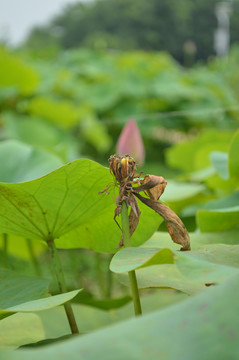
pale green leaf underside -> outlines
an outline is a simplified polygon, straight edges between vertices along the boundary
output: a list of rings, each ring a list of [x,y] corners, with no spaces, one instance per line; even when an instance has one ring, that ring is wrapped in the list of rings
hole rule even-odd
[[[6,140],[0,143],[0,161],[1,165],[0,172],[0,182],[21,182],[31,180],[44,175],[62,165],[62,161],[55,155],[49,152],[38,149],[17,140]]]
[[[111,271],[119,274],[126,273],[133,270],[137,270],[137,274],[138,284],[140,288],[153,287],[165,287],[174,288],[190,294],[205,289],[207,284],[216,284],[220,283],[229,277],[239,272],[239,245],[213,244],[204,245],[192,251],[186,252],[181,252],[176,249],[175,244],[168,243],[168,248],[159,248],[160,243],[166,245],[163,240],[156,242],[154,238],[154,241],[150,240],[143,246],[136,248],[125,248],[118,252],[112,259],[110,267]],[[121,276],[120,278],[122,282],[128,285],[128,281],[127,277]],[[158,232],[152,237],[157,239]],[[152,247],[152,245],[157,246],[159,247]]]
[[[44,310],[36,313],[18,313],[0,322],[0,348],[12,348],[29,343],[34,343],[38,341],[57,338],[70,334],[70,329],[63,306],[59,306],[48,310]],[[80,333],[86,333],[127,319],[133,316],[132,308],[134,304],[130,303],[121,308],[110,311],[105,311],[84,305],[72,304],[73,309],[77,322]],[[183,300],[188,297],[187,295],[169,290],[160,290],[148,295],[142,297],[141,301],[144,314],[163,308]]]
[[[2,319],[14,314],[18,312],[36,312],[50,309],[57,306],[61,305],[75,297],[82,289],[78,289],[80,290],[76,290],[69,292],[57,295],[31,301],[30,301],[17,305],[3,309],[0,309],[0,319]]]
[[[5,269],[0,269],[0,309],[4,309],[15,306],[22,303],[34,300],[45,297],[47,293],[47,289],[49,284],[49,280],[33,277],[28,277],[20,275],[12,271]]]
[[[196,218],[199,229],[203,232],[217,232],[229,230],[235,227],[239,224],[239,206],[232,206],[234,207],[211,210],[206,210],[202,209],[197,212]]]
[[[239,348],[238,341],[239,331],[237,314],[239,310],[238,298],[239,294],[239,278],[235,276],[223,284],[208,290],[181,303],[169,307],[163,311],[159,311],[109,327],[85,336],[77,337],[64,343],[50,346],[43,349],[12,352],[4,353],[6,360],[24,360],[49,358],[53,360],[58,359],[60,353],[62,358],[69,358],[73,360],[93,360],[100,358],[111,360],[114,353],[114,360],[131,359],[144,360],[145,358],[170,360],[175,359],[181,360],[190,359],[200,360],[204,359],[237,359],[239,355]]]
[[[165,264],[191,263],[193,268],[193,263],[197,264],[202,263],[211,263],[235,268],[239,268],[239,245],[233,245],[215,244],[213,245],[206,245],[196,250],[188,252],[183,252],[166,248],[159,248],[143,247],[133,248],[131,247],[122,249],[122,250],[115,254],[111,261],[110,267],[111,271],[118,273],[129,272],[127,271],[135,270],[140,268],[154,265]]]
[[[210,153],[210,159],[212,163],[213,166],[219,175],[219,176],[225,180],[229,179],[228,162],[228,153],[224,152],[214,151]]]

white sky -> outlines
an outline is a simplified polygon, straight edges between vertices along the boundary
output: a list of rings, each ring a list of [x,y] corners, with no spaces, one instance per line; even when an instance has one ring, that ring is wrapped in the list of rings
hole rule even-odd
[[[32,27],[36,25],[40,25],[45,23],[52,18],[55,14],[59,13],[64,6],[70,3],[78,2],[76,0],[0,0],[0,39],[6,39],[10,45],[16,45],[23,41],[29,31]]]

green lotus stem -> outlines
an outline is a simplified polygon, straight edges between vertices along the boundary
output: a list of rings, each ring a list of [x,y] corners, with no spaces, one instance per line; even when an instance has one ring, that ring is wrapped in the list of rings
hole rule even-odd
[[[109,264],[108,266],[108,270],[106,276],[106,298],[111,298],[112,294],[113,280],[112,273],[109,269],[110,262],[112,258],[112,254],[108,259]]]
[[[67,292],[67,289],[65,280],[62,267],[60,260],[59,255],[54,242],[54,239],[48,239],[47,243],[50,251],[53,266],[53,270],[55,274],[57,280],[60,293],[64,293]],[[74,314],[70,303],[68,302],[64,304],[64,306],[65,310],[71,330],[72,334],[78,334],[79,332]]]
[[[3,266],[6,268],[8,268],[8,235],[5,233],[3,233]]]
[[[104,277],[104,273],[102,267],[102,257],[100,253],[95,253],[95,264],[96,276],[98,280],[98,282],[100,289],[100,290],[101,295],[104,299],[106,292]]]
[[[36,273],[38,276],[42,276],[42,272],[38,261],[35,253],[32,241],[30,239],[26,239],[26,241],[30,257],[34,268]]]
[[[134,270],[133,270],[128,272],[128,273],[130,284],[133,299],[135,314],[135,316],[141,315],[142,313],[140,299],[138,287],[137,282],[136,274]],[[129,222],[128,209],[125,201],[123,201],[122,206],[121,217],[121,221],[123,236],[123,242],[125,247],[130,247],[131,245],[129,227]]]

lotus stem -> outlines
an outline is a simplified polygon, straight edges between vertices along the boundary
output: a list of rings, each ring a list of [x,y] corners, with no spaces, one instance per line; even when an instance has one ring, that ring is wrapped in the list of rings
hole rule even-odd
[[[128,272],[128,273],[133,300],[135,315],[136,316],[142,315],[142,312],[140,299],[138,287],[137,282],[136,274],[134,270]],[[123,201],[122,206],[121,216],[121,220],[123,236],[123,242],[125,247],[129,247],[131,246],[131,242],[129,228],[129,218],[127,205],[125,201]]]

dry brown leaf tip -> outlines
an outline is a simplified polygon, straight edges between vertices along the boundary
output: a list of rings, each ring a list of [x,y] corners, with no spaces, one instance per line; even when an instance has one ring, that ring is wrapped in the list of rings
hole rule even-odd
[[[142,181],[141,182],[142,185],[151,184],[152,188],[151,186],[148,190],[147,188],[146,191],[150,198],[154,200],[159,200],[159,199],[163,193],[167,185],[167,181],[161,176],[150,175],[146,175]]]

